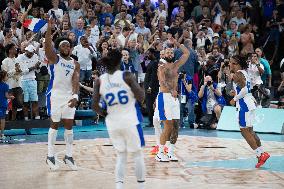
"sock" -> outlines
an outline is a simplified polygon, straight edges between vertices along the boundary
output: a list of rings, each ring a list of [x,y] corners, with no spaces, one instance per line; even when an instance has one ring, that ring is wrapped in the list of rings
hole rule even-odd
[[[166,146],[168,149],[170,145],[170,141],[166,141],[165,147]]]
[[[157,153],[164,153],[164,145],[159,145],[159,152]]]
[[[50,128],[49,127],[48,138],[48,155],[49,157],[53,157],[54,155],[54,146],[56,139],[58,130],[57,130]]]
[[[156,144],[159,145],[160,145],[160,138],[162,131],[162,130],[159,120],[155,118],[153,118],[153,123],[155,131]]]
[[[168,153],[173,154],[174,154],[174,150],[175,144],[171,144],[170,142],[168,149]]]
[[[135,173],[138,183],[143,183],[145,180],[145,167],[144,158],[142,152],[143,151],[137,151],[139,152],[135,152],[133,155],[134,160],[135,164]]]
[[[40,116],[36,116],[35,119],[38,120],[40,119]]]
[[[255,150],[257,157],[260,157],[261,155],[261,150],[259,148],[259,147]]]
[[[124,183],[122,182],[116,182],[116,189],[124,189]]]
[[[125,175],[125,172],[127,160],[127,153],[125,152],[118,152],[117,157],[115,172],[116,181],[117,185],[116,183],[117,188],[122,185],[123,186],[124,179]]]
[[[65,129],[64,133],[64,137],[66,144],[66,154],[68,157],[72,157],[72,153],[73,141],[73,129],[69,130]]]
[[[145,182],[139,182],[138,180],[138,189],[145,189]]]
[[[28,117],[24,117],[24,120],[27,121],[28,119]]]
[[[258,147],[261,152],[261,153],[265,153],[264,152],[263,146],[259,146],[261,147]]]

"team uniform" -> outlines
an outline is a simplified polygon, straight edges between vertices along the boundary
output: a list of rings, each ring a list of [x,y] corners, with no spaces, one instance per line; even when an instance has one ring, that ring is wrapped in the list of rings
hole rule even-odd
[[[241,128],[250,127],[252,127],[253,123],[255,119],[255,116],[256,102],[250,90],[251,90],[251,83],[248,74],[245,70],[240,70],[237,72],[241,72],[244,76],[246,80],[246,86],[243,88],[241,88],[234,83],[234,87],[237,95],[234,98],[236,102],[236,103],[238,122]]]
[[[159,92],[156,99],[156,105],[153,119],[157,119],[161,121],[168,120],[176,120],[180,119],[180,104],[178,98],[174,98],[171,93],[169,93]]]
[[[49,66],[50,70],[51,79],[46,93],[47,99],[46,97],[47,109],[48,115],[51,116],[52,121],[55,122],[60,122],[62,118],[63,119],[74,119],[75,112],[76,108],[75,107],[71,108],[68,104],[69,100],[73,99],[72,94],[72,78],[75,68],[75,62],[71,57],[71,60],[67,60],[58,55],[58,62],[55,64]]]
[[[131,89],[128,85],[124,80],[124,72],[119,70],[111,74],[106,73],[100,76],[100,87],[99,92],[102,98],[106,102],[107,114],[105,120],[109,135],[115,148],[120,152],[136,152],[142,149],[140,148],[145,145],[142,129],[140,124],[142,121],[142,115],[138,106],[137,102]]]

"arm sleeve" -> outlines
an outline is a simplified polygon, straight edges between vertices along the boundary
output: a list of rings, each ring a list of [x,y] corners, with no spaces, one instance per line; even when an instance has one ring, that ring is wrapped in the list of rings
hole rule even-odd
[[[243,87],[238,95],[237,95],[233,98],[235,102],[236,101],[245,97],[246,94],[248,94],[248,90],[247,87]]]

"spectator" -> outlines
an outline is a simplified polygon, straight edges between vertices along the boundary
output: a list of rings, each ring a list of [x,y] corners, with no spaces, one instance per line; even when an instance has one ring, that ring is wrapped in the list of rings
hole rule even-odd
[[[210,114],[215,113],[217,119],[218,121],[221,115],[222,107],[226,104],[221,92],[218,86],[217,87],[217,83],[213,82],[211,76],[206,76],[204,80],[204,84],[202,85],[198,94],[198,98],[202,98],[202,110],[203,114]],[[210,127],[214,129],[218,126],[216,124],[212,122],[210,126]]]
[[[54,13],[54,14],[59,21],[62,22],[63,18],[63,10],[59,8],[59,0],[52,0],[52,4],[53,8],[48,11],[48,14],[51,15]]]
[[[39,69],[41,62],[40,64],[39,58],[37,54],[35,54],[35,47],[31,45],[29,45],[29,46],[25,48],[25,53],[21,54],[17,57],[16,61],[20,66],[20,70],[22,71],[22,75],[21,84],[23,90],[24,96],[24,116],[25,120],[29,120],[28,111],[30,106],[29,102],[33,103],[32,104],[32,115],[35,116],[35,119],[40,119],[39,113],[38,110],[38,102],[37,85],[35,70]]]
[[[135,30],[136,33],[141,34],[144,36],[144,40],[149,40],[151,36],[151,32],[149,28],[145,27],[145,23],[144,19],[140,19],[138,22],[138,25]]]
[[[247,24],[249,25],[244,26],[244,32],[245,33],[241,34],[241,40],[242,46],[241,55],[246,56],[246,55],[254,52],[253,44],[254,42],[254,36],[252,32],[251,34],[251,25]]]
[[[80,0],[72,0],[71,3],[70,7],[71,9],[69,11],[69,15],[71,26],[72,28],[76,28],[77,24],[77,22],[79,18],[84,16],[85,8],[85,2],[84,0],[82,1],[83,3],[81,4]]]
[[[240,28],[241,25],[246,25],[247,23],[247,21],[243,18],[244,16],[244,12],[243,14],[242,10],[239,9],[237,12],[237,15],[230,20],[230,22],[235,22],[237,26],[237,28]]]
[[[126,44],[125,45],[126,39],[129,35],[131,30],[130,29],[129,27],[125,27],[122,29],[122,33],[117,36],[118,42],[119,40],[119,44],[123,47],[121,48],[124,48]]]
[[[80,37],[84,35],[85,33],[84,25],[84,21],[82,19],[78,19],[76,23],[76,27],[73,28],[72,31],[75,35],[76,37],[76,41],[79,42]]]
[[[126,50],[122,50],[122,54],[121,69],[123,71],[128,71],[134,74],[135,74],[136,71],[135,70],[133,65],[129,60],[129,52]]]
[[[72,52],[73,56],[74,55],[78,58],[78,62],[80,65],[80,82],[87,81],[88,81],[91,79],[92,71],[92,58],[96,58],[96,53],[95,49],[91,46],[90,46],[88,41],[86,37],[84,36],[83,35],[80,39],[80,45],[75,46]]]
[[[256,47],[255,52],[258,56],[259,58],[259,62],[263,65],[264,69],[264,73],[261,76],[261,78],[265,86],[270,88],[272,86],[271,84],[272,74],[270,66],[268,61],[263,57],[263,53],[261,49]]]
[[[14,44],[10,44],[5,47],[6,55],[7,53],[7,58],[4,59],[2,63],[1,70],[6,71],[8,75],[7,74],[8,77],[6,83],[8,84],[9,88],[9,93],[13,95],[15,97],[12,102],[12,120],[16,120],[17,112],[17,108],[22,108],[23,104],[23,92],[21,87],[20,86],[20,82],[21,72],[20,68],[19,63],[16,63],[16,59],[17,51],[16,47]]]

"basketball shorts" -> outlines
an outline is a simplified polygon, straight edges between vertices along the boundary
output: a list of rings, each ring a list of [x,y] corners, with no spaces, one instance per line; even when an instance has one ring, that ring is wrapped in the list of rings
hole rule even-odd
[[[48,114],[51,118],[53,122],[60,122],[62,118],[63,119],[74,119],[76,109],[74,106],[73,108],[69,107],[68,103],[71,98],[72,100],[72,96],[69,97],[65,96],[62,97],[57,95],[58,96],[51,96],[50,94],[48,95],[47,96],[47,110]]]
[[[255,112],[256,111],[252,110],[247,112],[243,111],[239,111],[237,112],[237,116],[238,122],[241,128],[252,127],[253,125],[253,123],[255,119]]]
[[[180,119],[180,104],[178,98],[174,98],[171,94],[172,93],[164,93],[160,92],[157,96],[156,101],[156,106],[154,114],[154,118],[157,119],[157,118],[162,121],[165,120],[176,120]]]
[[[142,146],[145,146],[145,142],[141,125],[139,123],[139,125],[131,127],[119,129],[111,130],[108,131],[110,138],[115,149],[119,152],[136,152],[142,149]]]

